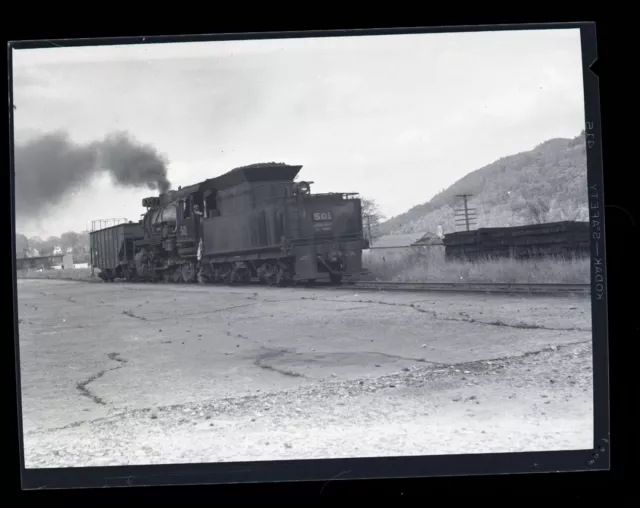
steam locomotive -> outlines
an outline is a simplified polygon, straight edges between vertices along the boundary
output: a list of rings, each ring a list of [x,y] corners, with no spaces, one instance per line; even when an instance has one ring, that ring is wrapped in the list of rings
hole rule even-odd
[[[180,283],[244,283],[255,282],[283,286],[303,282],[325,281],[339,285],[362,274],[362,251],[369,246],[363,232],[361,201],[356,193],[334,193],[312,194],[310,182],[294,182],[302,167],[278,163],[268,163],[241,167],[194,185],[143,199],[142,204],[147,210],[138,223],[123,223],[90,232],[91,267],[100,269],[99,276],[105,281],[124,279],[131,281],[160,281]]]

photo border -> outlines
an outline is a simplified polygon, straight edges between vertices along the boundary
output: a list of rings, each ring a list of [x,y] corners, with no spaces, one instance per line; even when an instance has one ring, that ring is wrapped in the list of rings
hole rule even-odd
[[[67,468],[25,469],[20,380],[20,364],[17,310],[17,286],[15,240],[15,207],[13,89],[9,87],[9,132],[11,167],[10,171],[13,297],[13,317],[17,388],[20,465],[23,489],[49,489],[135,486],[196,485],[290,481],[402,478],[587,471],[607,471],[610,466],[609,443],[610,439],[607,293],[602,155],[598,76],[590,69],[597,59],[595,22],[508,24],[491,25],[340,30],[230,33],[220,34],[153,36],[16,41],[8,44],[9,83],[12,83],[12,50],[58,47],[119,45],[322,37],[448,33],[491,31],[580,29],[582,54],[585,109],[585,131],[591,231],[591,262],[593,357],[594,442],[592,450],[511,453],[298,460]]]

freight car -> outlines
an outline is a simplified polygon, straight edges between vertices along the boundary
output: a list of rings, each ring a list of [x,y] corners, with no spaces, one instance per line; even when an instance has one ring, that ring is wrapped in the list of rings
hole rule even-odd
[[[278,163],[269,163],[241,167],[191,186],[143,199],[142,204],[147,210],[140,223],[116,225],[117,234],[105,229],[92,232],[92,266],[100,267],[104,281],[122,277],[128,280],[212,283],[216,282],[237,283],[258,282],[281,286],[302,282],[327,281],[338,283],[357,277],[362,271],[362,251],[369,246],[363,232],[361,201],[355,193],[331,193],[313,194],[310,187],[313,182],[294,182],[302,167]],[[97,250],[95,259],[93,255],[94,244]]]
[[[113,282],[116,278],[131,280],[135,277],[134,257],[135,253],[134,240],[143,236],[143,229],[141,223],[129,223],[117,224],[90,232],[90,257],[92,269],[99,268],[98,276],[106,282]]]

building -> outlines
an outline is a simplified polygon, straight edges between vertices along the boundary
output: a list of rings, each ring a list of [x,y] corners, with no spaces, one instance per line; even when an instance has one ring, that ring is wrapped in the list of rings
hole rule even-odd
[[[371,244],[370,249],[404,249],[408,248],[423,237],[426,233],[412,233],[408,234],[386,235],[374,240]]]
[[[54,266],[61,265],[63,261],[63,255],[52,255],[50,256],[42,256],[26,258],[20,258],[16,259],[16,270],[48,270],[53,268]]]
[[[432,232],[427,232],[410,246],[415,247],[440,246],[444,245],[443,240],[439,235],[431,233]]]
[[[73,268],[74,265],[74,261],[72,253],[68,253],[63,256],[63,257],[61,265],[63,269],[68,269]]]
[[[419,247],[437,245],[443,245],[443,240],[437,236],[439,235],[429,232],[424,233],[417,233],[394,235],[387,235],[379,238],[371,245],[371,249],[383,249],[387,250],[392,249],[406,249],[412,247]]]

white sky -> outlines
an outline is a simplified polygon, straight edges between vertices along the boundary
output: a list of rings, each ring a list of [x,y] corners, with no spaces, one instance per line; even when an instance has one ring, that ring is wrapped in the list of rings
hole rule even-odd
[[[223,173],[239,165],[273,161],[304,165],[299,178],[314,181],[313,191],[358,192],[377,201],[388,218],[425,201],[466,174],[501,157],[530,149],[549,138],[577,136],[584,126],[584,102],[579,29],[294,39],[13,50],[16,140],[21,140],[35,133],[64,129],[78,142],[97,140],[112,130],[126,130],[141,142],[152,144],[171,160],[169,177],[174,186],[191,184]],[[91,219],[114,217],[140,218],[142,198],[152,193],[146,189],[121,191],[104,178],[77,193],[53,215],[31,224],[18,223],[18,229],[28,235],[57,235],[69,229],[82,230]]]

